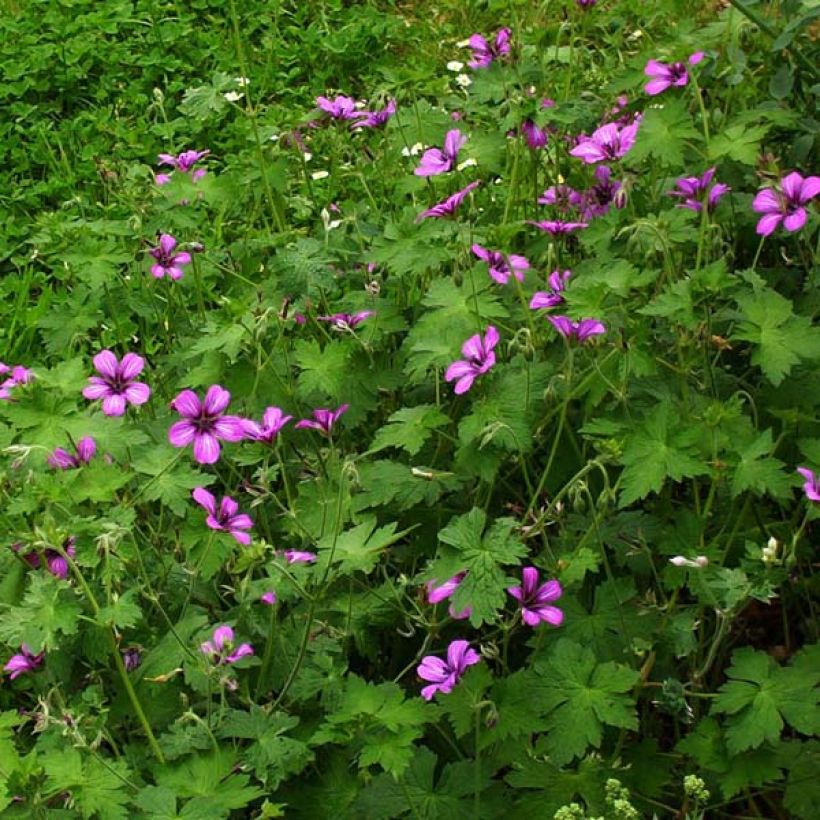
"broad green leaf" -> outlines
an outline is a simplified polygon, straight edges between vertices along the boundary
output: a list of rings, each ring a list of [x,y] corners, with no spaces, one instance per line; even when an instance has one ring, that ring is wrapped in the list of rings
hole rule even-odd
[[[776,743],[786,722],[801,733],[813,734],[820,730],[820,653],[816,644],[802,650],[788,667],[781,667],[766,653],[746,647],[736,650],[732,657],[732,664],[727,673],[729,680],[720,687],[718,698],[713,702],[712,713],[728,715],[726,732],[727,748],[731,754],[758,747],[765,741]]]
[[[639,678],[639,673],[625,666],[611,662],[599,664],[592,651],[568,639],[560,639],[549,654],[536,661],[535,666],[538,677],[538,685],[532,700],[549,720],[545,746],[555,764],[562,765],[584,755],[590,747],[600,748],[605,725],[634,730],[638,725],[634,699],[628,694]]]
[[[624,507],[647,496],[651,492],[659,492],[668,478],[677,481],[709,472],[708,467],[698,456],[696,444],[702,434],[699,426],[682,427],[676,418],[670,400],[664,400],[649,413],[642,424],[633,431],[627,439],[622,458],[624,469],[621,479],[619,506]]]

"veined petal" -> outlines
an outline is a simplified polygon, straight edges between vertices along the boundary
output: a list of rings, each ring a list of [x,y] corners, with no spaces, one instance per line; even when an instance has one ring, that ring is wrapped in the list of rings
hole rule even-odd
[[[193,450],[194,458],[201,464],[212,464],[217,462],[219,458],[221,450],[218,439],[210,433],[206,432],[200,432],[194,436]]]
[[[145,384],[138,381],[127,386],[124,391],[125,400],[136,406],[142,405],[148,401],[151,394],[151,389]]]
[[[214,421],[212,427],[213,433],[220,439],[231,442],[237,442],[242,440],[245,436],[245,430],[242,418],[235,416],[223,416]]]
[[[482,339],[480,334],[475,334],[466,340],[462,346],[462,354],[469,360],[479,360],[483,358],[484,354],[484,349],[482,343]]]
[[[202,404],[198,396],[191,390],[187,389],[180,392],[171,402],[171,407],[185,417],[194,418],[200,415],[202,408]]]
[[[226,390],[219,385],[213,385],[208,389],[203,402],[203,409],[209,415],[213,416],[223,412],[227,407],[231,398],[230,392]]]
[[[470,374],[474,374],[475,366],[469,362],[462,360],[457,360],[449,365],[445,373],[445,381],[449,382],[467,375]]]
[[[123,394],[112,393],[103,399],[102,406],[102,410],[105,415],[112,416],[120,416],[125,413],[126,405],[126,400]]]
[[[787,231],[792,232],[799,230],[806,224],[807,218],[807,213],[805,208],[801,207],[796,210],[784,218],[783,223],[784,227]]]
[[[123,380],[130,381],[136,378],[143,370],[145,363],[144,359],[140,356],[134,353],[128,352],[122,359],[119,365],[119,377]]]
[[[197,433],[197,428],[193,423],[187,420],[183,420],[175,423],[169,428],[168,438],[170,443],[176,447],[183,447],[189,445],[194,439]]]
[[[770,189],[765,189],[757,193],[753,201],[752,206],[753,210],[759,213],[781,212],[781,201],[774,191]]]
[[[756,227],[756,232],[758,235],[767,236],[774,232],[783,219],[783,215],[780,213],[768,213],[759,220]]]
[[[424,680],[435,682],[442,682],[449,674],[449,669],[443,660],[435,656],[425,656],[422,660],[416,671],[418,676]]]
[[[781,182],[781,187],[784,193],[791,202],[799,202],[803,183],[803,177],[797,172],[791,172],[784,177]]]
[[[112,388],[101,377],[89,377],[89,385],[82,390],[82,395],[89,400],[97,400],[102,398],[112,392]]]
[[[97,354],[93,358],[93,364],[98,373],[105,378],[112,380],[116,378],[118,374],[118,362],[117,358],[112,351],[106,349]]]
[[[560,626],[563,621],[564,617],[563,611],[556,607],[539,605],[534,610],[540,619],[554,626]]]
[[[205,509],[210,515],[215,516],[216,514],[216,500],[213,494],[203,487],[196,487],[192,492],[192,496],[195,502]]]
[[[224,521],[235,516],[238,511],[239,507],[238,503],[232,498],[228,496],[224,496],[221,501],[220,506],[220,518]]]

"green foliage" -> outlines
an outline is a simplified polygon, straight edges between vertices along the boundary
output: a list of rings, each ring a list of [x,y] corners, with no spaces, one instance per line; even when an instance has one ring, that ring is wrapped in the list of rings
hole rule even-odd
[[[816,644],[804,649],[796,655],[789,667],[779,667],[770,656],[747,647],[737,650],[733,655],[732,664],[726,672],[730,680],[721,687],[713,706],[714,713],[728,715],[726,722],[727,748],[731,754],[758,747],[765,741],[773,743],[778,740],[786,723],[798,731],[810,735],[820,732],[820,673],[817,666],[820,653]]]
[[[818,742],[815,546],[820,508],[800,467],[820,474],[820,405],[816,202],[763,237],[755,232],[764,188],[788,216],[782,181],[793,170],[808,177],[816,151],[816,10],[808,2],[725,4],[676,0],[575,3],[335,0],[312,3],[5,0],[0,17],[2,189],[0,228],[0,812],[4,817],[159,818],[610,818],[816,815]],[[229,390],[218,457],[205,463],[168,439],[180,390]],[[114,417],[83,395],[99,352],[140,354],[150,398]],[[582,134],[639,121],[635,146],[610,161],[588,164],[570,154]],[[416,175],[422,155],[457,127],[467,139],[447,173]],[[320,111],[316,97],[351,96],[360,111],[397,110],[374,129]],[[510,28],[510,51],[475,69],[465,38],[476,32],[492,43],[502,25]],[[655,96],[644,93],[648,60],[684,64],[687,76]],[[180,279],[151,275],[163,233],[187,256]],[[264,440],[238,439],[237,418],[259,422],[277,409],[291,419]],[[587,340],[562,337],[555,316],[599,320],[607,330]],[[572,271],[553,309],[528,307],[560,271]],[[443,219],[419,216],[474,181],[479,186]],[[192,170],[159,163],[158,155],[207,150]],[[454,641],[466,641],[481,660],[463,669],[452,659]],[[491,353],[464,345],[492,325],[501,338]],[[225,500],[211,517],[190,496],[197,486]],[[460,394],[450,367],[466,359],[477,378]],[[557,237],[532,225],[546,219],[587,224]],[[561,625],[529,625],[545,602],[563,612]],[[344,405],[331,431],[297,424]],[[511,254],[525,257],[530,267],[502,282]],[[526,567],[538,571],[539,584],[516,599]],[[711,179],[692,201],[678,196],[705,172]],[[545,130],[540,148],[525,140],[525,120]],[[359,313],[359,322],[333,323],[332,315]],[[499,254],[488,266],[476,245]]]
[[[637,682],[639,676],[637,672],[622,665],[611,662],[598,664],[592,651],[568,639],[557,642],[550,656],[536,663],[535,667],[540,677],[535,691],[539,694],[539,707],[549,718],[549,729],[544,741],[545,749],[557,765],[563,765],[585,754],[589,747],[600,748],[604,726],[613,726],[625,729],[637,729],[638,723],[633,701],[627,694]]]
[[[494,520],[487,529],[487,516],[479,509],[473,508],[470,512],[455,519],[437,534],[440,542],[445,545],[429,572],[430,577],[441,582],[464,570],[468,573],[453,596],[453,606],[457,612],[471,607],[470,621],[475,627],[495,619],[499,608],[503,606],[506,599],[505,587],[519,580],[509,576],[504,567],[517,564],[525,553],[525,547],[510,533],[515,521],[505,518]]]

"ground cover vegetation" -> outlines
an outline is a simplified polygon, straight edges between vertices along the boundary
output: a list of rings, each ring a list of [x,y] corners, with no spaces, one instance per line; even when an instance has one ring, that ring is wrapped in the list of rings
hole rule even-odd
[[[146,0],[1,3],[0,215],[0,814],[28,818],[628,818],[817,817],[820,731],[815,554],[820,506],[820,406],[815,138],[817,4],[808,1],[604,0],[417,2]]]

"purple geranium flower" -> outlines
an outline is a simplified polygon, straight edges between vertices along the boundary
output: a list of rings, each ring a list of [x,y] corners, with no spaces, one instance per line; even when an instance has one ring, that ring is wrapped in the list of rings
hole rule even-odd
[[[365,310],[353,314],[347,313],[340,313],[324,316],[318,316],[316,320],[332,323],[334,329],[345,331],[353,329],[367,319],[375,315],[373,311]]]
[[[524,278],[524,272],[530,268],[528,260],[522,256],[514,254],[505,256],[500,252],[486,249],[478,244],[473,244],[471,248],[474,255],[488,264],[488,272],[491,278],[500,284],[506,284],[512,274],[518,281],[523,282]]]
[[[426,584],[427,594],[427,601],[431,604],[436,604],[451,597],[466,576],[467,572],[460,572],[454,576],[438,586],[435,580],[428,581]],[[469,617],[472,612],[472,607],[468,606],[461,612],[456,612],[451,604],[448,611],[451,616],[455,619],[461,620]]]
[[[54,576],[63,580],[67,579],[69,566],[65,557],[58,551],[50,547],[44,550],[44,556],[48,571]],[[32,550],[21,556],[30,566],[36,569],[40,567],[40,555],[36,550]],[[76,536],[70,536],[63,541],[62,549],[68,557],[73,558],[75,554]],[[23,544],[16,544],[11,547],[16,552],[20,552]]]
[[[528,221],[528,223],[537,227],[541,230],[554,236],[559,235],[572,233],[578,230],[584,229],[588,227],[588,223],[584,222],[567,222],[559,220],[546,220],[544,221]]]
[[[644,74],[651,79],[644,87],[645,92],[651,96],[657,95],[671,87],[682,87],[688,84],[688,73],[684,62],[678,62],[667,64],[651,59],[645,65]],[[695,52],[689,57],[688,62],[691,67],[697,64],[705,57],[704,52]]]
[[[168,234],[161,234],[158,246],[149,250],[149,254],[154,258],[155,262],[151,267],[151,273],[156,278],[162,278],[167,275],[174,280],[182,278],[184,272],[182,266],[191,263],[191,254],[185,251],[174,253],[177,243],[176,238]]]
[[[0,400],[9,400],[11,397],[11,389],[19,385],[26,384],[30,382],[33,378],[33,374],[31,370],[20,365],[12,367],[0,361],[0,376],[8,375],[0,384]]]
[[[78,468],[83,464],[89,463],[95,454],[96,450],[96,441],[91,437],[83,437],[76,444],[76,454],[72,454],[62,448],[56,448],[47,459],[48,465],[56,469],[65,470]]]
[[[531,119],[526,119],[519,128],[527,144],[531,149],[536,150],[545,147],[548,141],[548,129],[538,127]]]
[[[438,175],[450,171],[454,166],[459,152],[468,138],[457,129],[453,129],[447,132],[442,149],[436,148],[429,148],[423,155],[420,161],[420,165],[413,171],[415,175],[426,177]]]
[[[315,553],[308,551],[290,550],[286,550],[283,554],[286,560],[289,564],[300,563],[313,563],[317,560],[317,556]]]
[[[500,338],[498,333],[494,326],[488,326],[483,337],[479,334],[472,336],[462,345],[462,354],[466,359],[454,361],[447,369],[445,375],[445,382],[456,380],[454,391],[458,396],[468,391],[477,377],[487,372],[496,364],[494,349]]]
[[[810,469],[803,467],[798,467],[797,472],[806,480],[803,487],[806,497],[811,501],[816,502],[820,502],[820,474],[816,474]]]
[[[273,606],[277,601],[277,597],[275,591],[269,590],[260,595],[260,601],[265,604],[269,606]]]
[[[620,126],[615,123],[608,123],[595,130],[591,137],[585,136],[580,137],[578,143],[569,153],[573,156],[581,159],[588,164],[619,159],[633,147],[641,120],[636,118],[631,124]]]
[[[272,444],[282,429],[294,417],[290,415],[285,415],[281,409],[271,405],[264,410],[261,425],[252,419],[242,419],[242,425],[247,438],[256,441]]]
[[[93,364],[99,375],[88,378],[89,385],[82,392],[83,396],[92,401],[102,399],[102,412],[109,416],[120,416],[124,414],[127,404],[138,406],[147,402],[151,394],[150,388],[144,383],[134,380],[142,372],[145,363],[143,358],[133,353],[126,353],[120,362],[112,351],[104,350],[93,357]]]
[[[171,444],[176,447],[184,447],[192,443],[194,459],[201,464],[214,464],[219,458],[221,450],[219,440],[234,442],[242,440],[245,435],[245,429],[241,418],[223,414],[230,401],[230,393],[219,385],[211,385],[202,401],[192,390],[183,390],[169,405],[184,418],[171,426],[168,436]]]
[[[212,663],[219,665],[233,664],[242,658],[254,654],[253,646],[244,642],[233,650],[234,633],[230,626],[222,625],[214,630],[212,640],[206,641],[200,644],[200,652],[208,656]]]
[[[332,410],[324,408],[318,408],[312,411],[313,416],[313,420],[307,419],[303,419],[296,423],[295,429],[315,429],[328,435],[331,435],[334,425],[338,420],[349,408],[350,404],[342,404],[336,410]]]
[[[581,195],[581,216],[586,220],[605,215],[609,210],[611,204],[615,204],[619,208],[623,207],[626,202],[621,182],[611,180],[611,169],[604,165],[598,165],[594,172],[596,183]]]
[[[355,112],[356,121],[351,124],[350,129],[367,128],[375,128],[383,126],[395,113],[397,109],[396,100],[389,100],[385,108],[380,111],[370,111],[364,110]]]
[[[591,8],[595,6],[598,0],[576,0],[577,5],[581,8],[585,10]]]
[[[129,648],[122,651],[122,658],[126,671],[130,672],[139,667],[142,661],[141,654],[137,648]]]
[[[469,338],[461,347],[461,354],[465,357],[450,364],[444,376],[444,380],[448,382],[456,380],[455,390],[456,396],[465,393],[473,386],[473,382],[495,365],[495,354],[492,349],[498,344],[499,338],[498,331],[490,324],[483,337],[479,333]]]
[[[533,567],[525,567],[522,572],[522,585],[508,588],[507,592],[520,602],[523,622],[531,627],[536,627],[543,621],[555,626],[560,626],[563,620],[563,612],[550,604],[562,596],[562,588],[557,580],[551,580],[539,586],[539,574],[537,569]]]
[[[556,270],[552,272],[548,278],[548,283],[551,291],[538,291],[532,297],[529,306],[532,310],[552,308],[564,303],[565,300],[561,294],[565,290],[567,282],[571,275],[571,270],[566,270],[562,272]]]
[[[417,668],[418,676],[432,684],[421,689],[421,695],[426,700],[430,701],[436,692],[449,693],[469,666],[479,663],[481,656],[470,647],[469,641],[464,640],[455,640],[450,643],[447,652],[447,660],[445,661],[435,656],[425,656]]]
[[[208,527],[214,530],[226,532],[230,535],[239,543],[248,546],[251,542],[251,537],[247,530],[252,529],[254,522],[247,514],[239,513],[239,507],[236,501],[228,496],[223,497],[217,509],[215,496],[202,487],[197,487],[192,492],[193,499],[208,512],[206,523]]]
[[[539,204],[556,206],[563,212],[577,208],[582,204],[583,200],[582,195],[570,186],[564,184],[560,184],[555,186],[550,186],[537,200]]]
[[[510,28],[504,27],[497,32],[493,44],[489,43],[484,37],[478,34],[474,34],[469,38],[468,43],[473,53],[473,59],[467,64],[471,68],[476,69],[489,67],[496,58],[510,54]]]
[[[352,98],[342,95],[338,95],[332,100],[320,95],[316,100],[316,107],[333,119],[349,120],[357,116],[356,101]]]
[[[168,165],[183,173],[187,173],[193,169],[192,177],[192,181],[196,182],[207,173],[206,169],[194,169],[194,164],[211,152],[208,150],[200,151],[190,150],[181,153],[176,156],[166,153],[162,153],[158,155],[158,160],[161,165]],[[156,175],[156,181],[158,185],[164,185],[171,181],[171,175],[163,173]]]
[[[604,324],[597,320],[589,318],[583,319],[577,322],[573,322],[569,317],[562,315],[547,316],[547,318],[560,334],[568,339],[576,339],[582,343],[593,336],[604,334],[606,332],[606,328]]]
[[[754,211],[765,215],[758,222],[756,231],[759,235],[768,236],[782,223],[784,228],[790,232],[800,230],[807,222],[807,211],[805,206],[820,193],[820,177],[814,176],[804,178],[797,172],[792,172],[782,179],[779,189],[764,189],[756,195],[752,205]]]
[[[35,671],[43,664],[45,653],[42,652],[35,654],[27,644],[22,644],[20,648],[20,653],[12,656],[4,667],[5,671],[10,672],[10,679],[14,679],[22,674]]]
[[[441,202],[422,212],[416,219],[416,223],[428,217],[437,218],[453,215],[457,209],[471,192],[480,185],[480,181],[474,181],[461,190],[457,192]]]
[[[702,211],[704,194],[706,198],[707,211],[713,210],[722,196],[730,190],[728,185],[721,183],[716,183],[710,187],[716,168],[712,167],[699,177],[695,176],[680,178],[676,181],[677,190],[670,191],[668,195],[679,197],[685,200],[677,205],[698,212]]]

